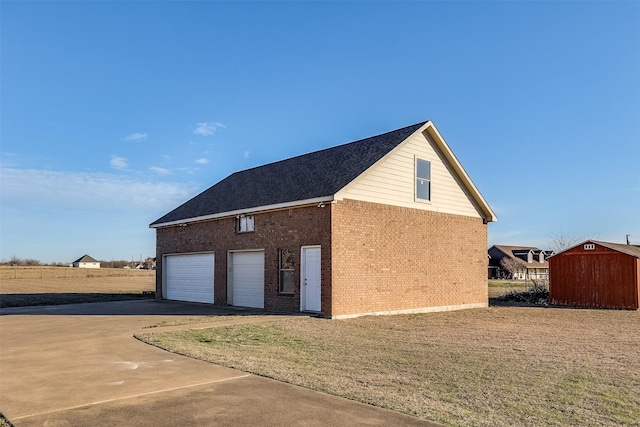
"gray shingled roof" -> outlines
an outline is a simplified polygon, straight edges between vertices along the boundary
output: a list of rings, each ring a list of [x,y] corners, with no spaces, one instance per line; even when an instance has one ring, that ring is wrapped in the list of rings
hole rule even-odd
[[[85,254],[85,255],[78,259],[73,262],[73,263],[86,262],[90,262],[92,263],[99,262],[90,256]]]
[[[542,264],[536,259],[534,259],[534,263],[529,263],[515,255],[518,252],[525,252],[534,251],[537,255],[541,250],[536,247],[522,246],[500,245],[494,245],[489,249],[489,253],[494,248],[498,250],[508,257],[515,260],[523,266],[533,266],[537,268],[541,268],[548,267],[548,263],[545,256],[545,260]]]
[[[426,121],[380,135],[242,171],[234,173],[155,221],[151,226],[228,212],[331,196],[347,185],[426,123]]]
[[[618,243],[614,243],[597,241],[592,242],[626,254],[640,259],[640,247],[636,245],[630,245]]]

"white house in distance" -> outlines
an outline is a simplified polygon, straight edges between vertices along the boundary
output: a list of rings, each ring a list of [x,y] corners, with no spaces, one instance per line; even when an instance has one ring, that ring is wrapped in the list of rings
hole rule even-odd
[[[100,268],[100,262],[99,262],[90,256],[85,254],[85,255],[78,259],[72,263],[72,267],[77,268]]]

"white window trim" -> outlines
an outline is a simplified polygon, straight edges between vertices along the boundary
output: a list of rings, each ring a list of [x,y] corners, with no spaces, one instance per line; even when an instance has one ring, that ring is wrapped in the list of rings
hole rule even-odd
[[[430,204],[432,203],[433,193],[433,189],[431,184],[432,182],[431,176],[432,174],[432,162],[423,158],[417,157],[419,156],[414,156],[414,181],[413,179],[414,187],[414,201],[419,203]],[[424,161],[429,163],[430,167],[430,176],[428,181],[429,183],[429,199],[423,199],[418,197],[418,190],[417,185],[418,179],[423,179],[418,177],[418,172],[417,174],[418,164],[418,160]]]
[[[295,277],[294,280],[294,289],[290,292],[286,292],[282,290],[282,271],[291,271],[295,275],[295,268],[285,269],[282,268],[282,252],[284,249],[280,248],[282,249],[278,249],[278,293],[284,295],[295,295]]]
[[[237,233],[244,233],[251,232],[255,231],[255,219],[253,215],[239,215],[237,225]],[[244,224],[244,229],[242,228]]]

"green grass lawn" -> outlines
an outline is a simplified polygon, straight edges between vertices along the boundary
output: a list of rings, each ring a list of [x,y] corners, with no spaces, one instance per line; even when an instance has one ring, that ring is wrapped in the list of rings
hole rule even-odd
[[[136,335],[139,339],[165,349],[212,362],[450,425],[495,426],[609,425],[614,426],[640,425],[640,354],[637,347],[640,334],[640,312],[535,308],[492,307],[491,308],[419,315],[372,316],[346,320],[329,320],[303,317],[295,319],[169,333],[151,332]]]
[[[525,288],[531,285],[523,280],[489,280],[488,283],[489,288]]]

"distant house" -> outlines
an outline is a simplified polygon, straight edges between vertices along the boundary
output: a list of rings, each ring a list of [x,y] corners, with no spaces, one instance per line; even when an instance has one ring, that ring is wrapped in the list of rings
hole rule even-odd
[[[155,270],[156,266],[156,258],[154,257],[147,257],[143,264],[142,262],[142,266],[141,268],[153,270]]]
[[[484,307],[488,304],[486,280],[487,258],[486,254],[487,224],[497,219],[432,122],[426,121],[387,133],[234,173],[149,225],[156,230],[157,298],[249,307],[285,312],[316,312],[326,317],[341,318],[369,314],[410,313]]]
[[[72,263],[72,267],[77,268],[100,268],[100,262],[99,262],[90,256],[85,254],[85,255],[80,258]]]
[[[489,260],[489,278],[509,278],[517,280],[546,280],[549,276],[549,266],[548,259],[552,252],[541,250],[535,247],[499,245],[494,245],[488,250]],[[508,261],[513,271],[506,271],[503,265],[505,259]]]
[[[549,297],[552,304],[571,306],[620,309],[640,309],[640,247],[632,245],[613,243],[592,240],[588,240],[554,255],[549,259],[550,269]]]

